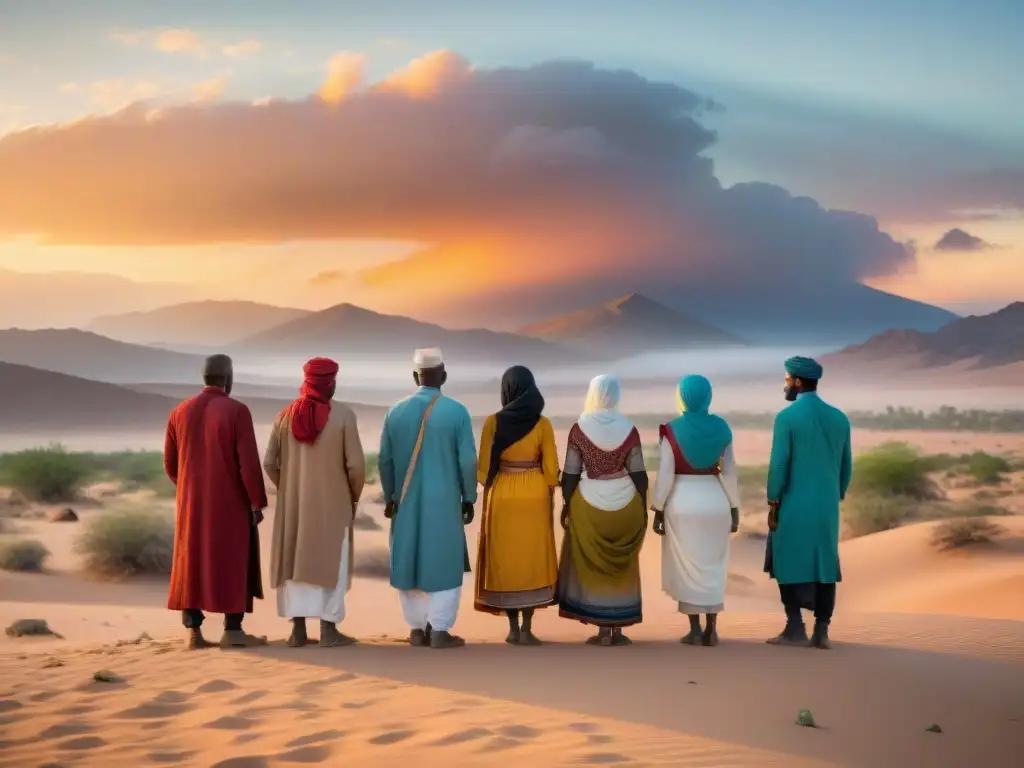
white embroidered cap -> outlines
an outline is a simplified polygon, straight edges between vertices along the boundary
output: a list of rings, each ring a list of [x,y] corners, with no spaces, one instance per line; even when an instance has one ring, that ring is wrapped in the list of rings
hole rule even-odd
[[[441,351],[436,348],[416,349],[413,358],[414,368],[418,370],[425,370],[440,367],[443,363],[443,357]]]

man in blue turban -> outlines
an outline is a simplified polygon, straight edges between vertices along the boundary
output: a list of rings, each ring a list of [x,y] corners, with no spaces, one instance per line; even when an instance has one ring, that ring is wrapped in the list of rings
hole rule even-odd
[[[849,420],[843,412],[823,401],[816,392],[823,373],[822,365],[810,358],[792,357],[785,362],[785,397],[790,403],[775,419],[767,486],[770,530],[765,570],[777,581],[788,621],[782,633],[768,643],[782,645],[806,645],[826,649],[830,647],[828,631],[835,605],[836,585],[841,579],[838,550],[839,532],[839,506],[845,495],[852,475],[851,430]],[[809,641],[800,608],[812,608],[815,616],[814,631]]]

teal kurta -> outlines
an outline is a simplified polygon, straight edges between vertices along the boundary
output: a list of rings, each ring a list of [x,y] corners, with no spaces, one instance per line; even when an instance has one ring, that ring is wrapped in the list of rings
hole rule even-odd
[[[475,503],[477,496],[477,457],[470,416],[466,408],[454,400],[441,395],[428,418],[421,450],[407,495],[392,522],[390,584],[397,589],[439,592],[462,586],[466,566],[466,541],[461,506],[463,502]],[[431,399],[440,393],[437,389],[421,387],[416,393],[393,406],[386,415],[380,443],[379,470],[385,500],[398,501],[417,437],[422,417]]]
[[[824,402],[815,392],[798,395],[798,399],[778,414],[775,420],[767,485],[767,499],[781,501],[778,529],[771,534],[774,575],[780,585],[818,582],[828,584],[840,581],[838,549],[840,518],[840,502],[845,496],[852,475],[851,432],[849,420],[842,411]]]

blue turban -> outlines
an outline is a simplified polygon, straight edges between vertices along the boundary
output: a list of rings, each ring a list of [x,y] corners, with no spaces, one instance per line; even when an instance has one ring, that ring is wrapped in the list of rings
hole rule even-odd
[[[722,457],[725,449],[732,441],[732,432],[726,421],[720,417],[709,413],[712,396],[712,386],[704,376],[690,375],[682,379],[678,387],[677,400],[682,415],[668,424],[687,461],[697,470],[703,470],[715,466]]]
[[[812,358],[796,356],[790,358],[785,361],[785,369],[787,373],[794,377],[807,380],[819,380],[823,374],[823,368],[817,361]]]

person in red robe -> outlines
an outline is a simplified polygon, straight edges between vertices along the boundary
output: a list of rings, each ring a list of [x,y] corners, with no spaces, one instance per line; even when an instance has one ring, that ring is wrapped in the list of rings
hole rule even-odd
[[[266,638],[246,634],[241,627],[244,614],[252,612],[254,598],[263,599],[257,528],[268,502],[252,418],[246,405],[230,397],[233,379],[233,363],[225,354],[207,358],[203,373],[205,386],[199,394],[179,404],[170,415],[165,436],[164,463],[166,474],[175,483],[177,510],[173,559],[167,608],[182,612],[184,626],[189,630],[188,648],[195,649],[210,647],[201,632],[205,611],[224,614],[224,629],[220,647],[244,647],[266,644]]]

